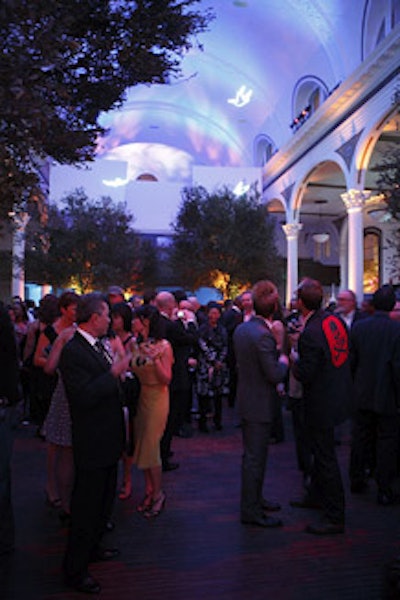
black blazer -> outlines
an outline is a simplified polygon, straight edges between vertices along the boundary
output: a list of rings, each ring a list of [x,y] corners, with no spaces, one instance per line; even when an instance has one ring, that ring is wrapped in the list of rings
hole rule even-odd
[[[197,349],[198,333],[195,324],[191,322],[185,327],[181,320],[174,321],[162,315],[165,324],[166,338],[170,343],[174,354],[174,362],[172,368],[172,377],[170,387],[170,391],[180,391],[189,389],[192,384],[188,368],[188,358],[195,353]]]
[[[74,336],[65,346],[62,352],[59,365],[71,412],[73,451],[76,464],[83,468],[94,468],[110,466],[119,460],[123,446],[123,428],[122,397],[119,382],[110,372],[110,365],[105,358],[96,351],[80,333],[76,332]]]
[[[10,404],[16,403],[20,397],[19,390],[19,376],[18,353],[13,324],[5,307],[0,306],[0,398],[6,398]]]
[[[349,354],[349,342],[347,328],[343,321],[337,316],[322,310],[317,310],[307,321],[298,341],[299,359],[293,366],[293,374],[303,385],[303,394],[307,424],[313,427],[329,428],[341,423],[350,415],[351,406],[352,385]]]
[[[387,312],[377,311],[370,316],[354,323],[351,330],[351,365],[354,378],[355,408],[371,410],[379,414],[395,415],[400,405],[400,323],[392,320]]]

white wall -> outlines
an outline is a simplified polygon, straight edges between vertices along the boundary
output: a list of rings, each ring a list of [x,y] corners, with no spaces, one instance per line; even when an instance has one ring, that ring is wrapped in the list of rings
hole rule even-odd
[[[172,231],[171,224],[175,219],[182,201],[181,191],[186,183],[180,182],[127,181],[127,163],[116,161],[98,159],[86,169],[79,169],[67,166],[52,166],[50,173],[50,198],[55,201],[59,201],[64,195],[80,187],[85,190],[89,198],[94,199],[103,196],[109,196],[116,202],[126,202],[128,211],[134,215],[133,229],[145,233],[167,233]],[[206,167],[194,166],[192,175],[193,185],[202,185],[210,192],[225,186],[233,190],[238,183],[251,184],[257,182],[258,189],[261,193],[261,168]]]

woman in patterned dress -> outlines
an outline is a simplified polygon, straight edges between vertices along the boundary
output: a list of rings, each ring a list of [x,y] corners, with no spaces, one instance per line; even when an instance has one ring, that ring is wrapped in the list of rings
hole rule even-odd
[[[223,398],[229,395],[229,370],[227,365],[228,343],[228,334],[220,320],[221,314],[221,307],[215,302],[209,302],[207,306],[207,321],[200,326],[198,334],[198,348],[196,379],[196,389],[199,406],[199,430],[204,433],[209,433],[207,425],[207,413],[213,404],[214,414],[214,424],[217,431],[222,430],[222,406]]]

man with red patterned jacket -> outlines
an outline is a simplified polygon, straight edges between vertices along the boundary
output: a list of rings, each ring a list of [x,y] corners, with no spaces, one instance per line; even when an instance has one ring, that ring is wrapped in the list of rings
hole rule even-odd
[[[298,349],[298,356],[294,356],[293,374],[303,385],[305,409],[305,421],[313,456],[313,470],[308,494],[301,500],[291,502],[292,506],[303,508],[321,508],[323,512],[322,518],[318,523],[307,525],[306,532],[321,535],[343,533],[345,526],[345,502],[343,485],[335,448],[334,428],[348,417],[350,410],[352,380],[350,369],[348,335],[346,326],[340,317],[321,309],[323,290],[319,281],[304,278],[298,289],[298,305],[304,319],[304,328],[299,338]]]

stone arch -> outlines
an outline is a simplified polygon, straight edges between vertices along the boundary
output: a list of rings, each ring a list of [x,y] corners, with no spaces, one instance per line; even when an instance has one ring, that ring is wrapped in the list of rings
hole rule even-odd
[[[400,143],[400,115],[398,106],[393,106],[385,112],[383,116],[376,120],[375,124],[361,137],[356,154],[355,161],[355,183],[360,189],[367,188],[371,183],[371,174],[369,170],[373,156],[378,150],[378,146],[379,142],[387,141],[392,132],[393,141],[397,138],[397,143]]]
[[[298,182],[294,190],[292,197],[292,210],[296,219],[300,218],[301,213],[304,208],[304,204],[308,204],[316,199],[323,193],[329,194],[330,213],[336,212],[333,203],[340,199],[340,193],[345,192],[348,184],[348,176],[340,158],[332,153],[332,155],[327,155],[325,159],[310,166],[310,163],[304,165],[302,170],[296,172],[296,178]],[[341,201],[336,203],[336,210],[341,210],[342,206]]]
[[[342,241],[342,231],[343,225],[346,220],[346,211],[340,195],[347,190],[346,173],[335,156],[335,159],[326,160],[305,169],[295,193],[293,211],[296,221],[301,222],[302,228],[299,235],[298,242],[299,277],[309,274],[321,280],[326,289],[327,294],[334,287],[340,286],[342,279],[342,274],[345,252]]]
[[[278,251],[281,256],[286,256],[286,239],[282,227],[288,220],[286,203],[283,199],[276,197],[270,199],[265,202],[265,206],[268,213],[275,221],[275,244]]]
[[[400,281],[398,269],[394,267],[396,263],[397,243],[393,243],[393,239],[397,239],[394,233],[398,224],[390,215],[383,197],[380,193],[378,182],[378,173],[373,169],[383,161],[386,154],[391,155],[393,147],[400,148],[400,114],[398,105],[392,105],[372,126],[362,139],[356,161],[357,170],[355,174],[357,187],[370,191],[371,193],[364,206],[363,216],[364,232],[374,230],[380,232],[379,242],[380,246],[379,257],[379,284],[385,283],[391,278],[396,284]],[[364,263],[364,290],[368,290],[368,284]]]

